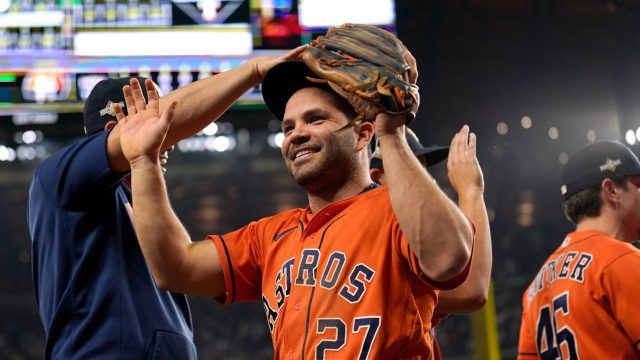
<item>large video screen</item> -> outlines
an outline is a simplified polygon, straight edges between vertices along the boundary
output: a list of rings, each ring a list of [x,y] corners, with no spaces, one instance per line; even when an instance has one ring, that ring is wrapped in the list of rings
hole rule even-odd
[[[394,31],[395,17],[394,0],[116,0],[0,0],[0,115],[35,112],[79,112],[83,101],[97,82],[107,77],[137,75],[152,77],[165,93],[207,76],[230,69],[257,55],[274,55],[309,41],[330,27],[346,22],[369,23]],[[259,87],[244,95],[238,103],[242,106],[254,107],[262,104]]]

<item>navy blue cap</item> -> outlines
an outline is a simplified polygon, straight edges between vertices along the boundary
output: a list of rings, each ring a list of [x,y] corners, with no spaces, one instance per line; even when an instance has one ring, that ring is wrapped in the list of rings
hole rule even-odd
[[[309,69],[302,60],[293,60],[283,62],[273,67],[264,77],[261,88],[264,101],[269,109],[275,117],[282,121],[288,100],[294,93],[303,88],[310,87],[314,87],[324,89],[333,92],[330,86],[325,83],[319,83],[308,80],[308,78],[318,79],[319,77]]]
[[[423,157],[425,158],[427,166],[432,166],[442,161],[448,157],[449,147],[447,146],[439,146],[435,145],[424,147],[420,142],[416,134],[410,129],[406,127],[406,135],[407,141],[412,152],[417,158]],[[370,164],[370,168],[383,168],[383,163],[380,149],[375,147]]]
[[[570,157],[562,173],[562,181],[561,192],[564,198],[567,199],[579,192],[601,183],[605,178],[624,178],[629,176],[640,175],[640,162],[634,153],[626,146],[616,141],[610,141],[606,140],[593,143],[586,146]]]
[[[112,105],[119,102],[126,116],[127,111],[122,90],[124,86],[129,84],[130,77],[124,78],[106,79],[97,83],[87,98],[85,102],[83,111],[84,125],[86,136],[91,135],[104,130],[105,123],[116,120]],[[140,77],[136,77],[140,83],[145,99],[148,99],[145,85],[144,84],[146,78]]]

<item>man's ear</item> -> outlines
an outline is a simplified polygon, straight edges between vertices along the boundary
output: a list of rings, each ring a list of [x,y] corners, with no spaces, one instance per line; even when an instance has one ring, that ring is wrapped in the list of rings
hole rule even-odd
[[[378,184],[383,185],[384,185],[383,181],[384,173],[384,169],[382,168],[371,168],[370,171],[370,176],[372,181]]]
[[[107,131],[113,128],[117,123],[117,121],[113,120],[109,120],[104,126],[104,130]]]
[[[615,203],[619,203],[622,195],[622,188],[612,180],[609,178],[605,178],[601,183],[601,191],[606,200]]]
[[[356,129],[358,136],[358,151],[367,146],[368,146],[372,139],[374,134],[374,127],[372,123],[367,121],[364,121],[357,125],[356,124]]]
[[[379,169],[375,168],[371,168],[370,171],[370,176],[372,181],[378,183],[379,179]]]

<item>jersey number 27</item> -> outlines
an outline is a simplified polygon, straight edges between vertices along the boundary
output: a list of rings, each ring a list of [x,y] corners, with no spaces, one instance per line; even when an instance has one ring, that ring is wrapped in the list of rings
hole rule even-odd
[[[316,360],[325,360],[325,351],[337,351],[343,348],[347,341],[347,326],[343,320],[335,318],[331,319],[318,319],[317,332],[322,335],[329,329],[336,329],[336,338],[332,340],[322,340],[316,347]],[[362,328],[366,328],[366,332],[359,353],[358,360],[365,360],[369,358],[369,353],[377,335],[381,319],[378,315],[373,317],[359,317],[354,319],[353,330],[354,334],[360,332]]]

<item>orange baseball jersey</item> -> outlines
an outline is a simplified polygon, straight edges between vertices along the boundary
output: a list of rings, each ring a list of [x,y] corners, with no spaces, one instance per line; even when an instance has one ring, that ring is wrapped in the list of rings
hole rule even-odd
[[[523,296],[523,311],[519,342],[518,359],[640,359],[640,315],[638,304],[640,297],[640,252],[630,244],[619,241],[597,231],[589,230],[569,234],[558,249],[549,257]]]
[[[308,209],[293,209],[252,223],[241,229],[222,236],[211,236],[219,252],[226,282],[226,299],[217,299],[225,303],[260,300],[263,304],[277,359],[430,359],[432,355],[430,332],[430,319],[437,301],[438,290],[456,287],[466,279],[469,266],[455,278],[440,284],[425,276],[420,270],[417,259],[409,247],[392,210],[387,187],[379,187],[348,199],[331,204],[312,215]]]

